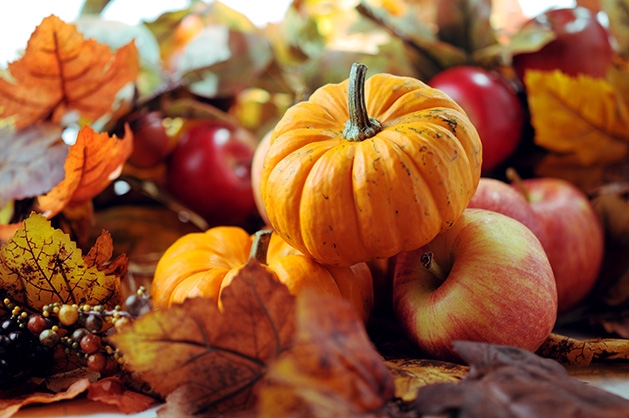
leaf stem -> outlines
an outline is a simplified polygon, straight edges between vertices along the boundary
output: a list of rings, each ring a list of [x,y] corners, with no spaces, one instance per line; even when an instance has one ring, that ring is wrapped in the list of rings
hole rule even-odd
[[[375,118],[369,117],[366,107],[365,98],[365,83],[367,66],[356,61],[351,68],[349,79],[348,94],[348,108],[350,119],[346,122],[343,137],[349,141],[362,141],[375,135],[382,130],[381,124]]]
[[[443,270],[436,262],[434,259],[433,252],[427,251],[421,255],[420,260],[421,265],[428,270],[441,282],[445,281],[447,276]]]

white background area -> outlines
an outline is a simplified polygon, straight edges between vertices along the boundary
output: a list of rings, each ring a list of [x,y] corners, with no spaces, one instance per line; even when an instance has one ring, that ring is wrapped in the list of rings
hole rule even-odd
[[[25,47],[28,40],[37,25],[47,16],[54,14],[66,22],[71,22],[77,18],[84,0],[28,0],[16,1],[2,0],[0,7],[0,67],[4,68],[8,62],[14,61]],[[115,20],[130,24],[153,20],[165,11],[182,9],[188,5],[188,0],[115,0],[109,4],[102,16],[109,20]],[[268,22],[278,21],[282,19],[290,0],[223,0],[224,3],[248,16],[251,21],[258,26],[263,26]],[[520,0],[523,13],[528,16],[533,16],[552,6],[568,7],[574,5],[576,1],[568,0]]]

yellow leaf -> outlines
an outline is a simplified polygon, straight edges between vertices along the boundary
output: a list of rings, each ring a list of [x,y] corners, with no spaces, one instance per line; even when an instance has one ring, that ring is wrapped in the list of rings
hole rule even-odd
[[[9,297],[19,303],[38,310],[53,302],[83,304],[87,303],[92,305],[101,304],[109,310],[120,303],[122,298],[120,277],[100,270],[102,266],[94,263],[90,264],[83,258],[82,253],[68,235],[52,227],[49,221],[41,215],[33,214],[22,223],[22,225],[11,239],[0,248],[0,289]]]
[[[456,383],[469,374],[469,367],[459,364],[427,359],[398,358],[386,360],[387,365],[391,371],[395,382],[396,392],[396,398],[402,399],[403,401],[410,402],[414,400],[417,394],[417,390],[426,385],[440,383]]]
[[[622,160],[629,148],[629,110],[626,104],[607,81],[582,75],[575,77],[567,76],[559,71],[547,72],[530,70],[526,73],[525,80],[533,126],[535,130],[535,143],[554,153],[571,155],[583,166],[612,163]]]

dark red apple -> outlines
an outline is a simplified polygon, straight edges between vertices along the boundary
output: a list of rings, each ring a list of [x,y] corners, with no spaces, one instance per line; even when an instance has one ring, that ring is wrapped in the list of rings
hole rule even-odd
[[[196,124],[183,134],[168,160],[166,186],[168,191],[186,206],[206,219],[210,225],[245,225],[257,212],[251,178],[251,166],[257,141],[253,134],[242,128],[224,122],[209,121]]]
[[[514,87],[499,73],[472,66],[457,66],[445,70],[437,74],[429,83],[433,87],[445,92],[463,108],[478,131],[483,147],[483,156],[482,169],[483,173],[487,173],[498,167],[510,157],[516,149],[521,139],[526,116],[525,109]]]
[[[523,25],[523,30],[548,29],[557,37],[535,52],[515,53],[513,57],[513,66],[519,78],[523,80],[526,70],[531,69],[549,71],[557,69],[569,75],[585,74],[594,77],[604,77],[612,64],[614,53],[608,29],[601,24],[594,13],[585,7],[551,9],[528,21]]]
[[[173,149],[176,143],[176,138],[169,136],[163,122],[162,112],[154,111],[147,113],[143,113],[131,118],[129,124],[134,136],[134,148],[128,162],[139,168],[150,168],[164,161],[166,157]]]

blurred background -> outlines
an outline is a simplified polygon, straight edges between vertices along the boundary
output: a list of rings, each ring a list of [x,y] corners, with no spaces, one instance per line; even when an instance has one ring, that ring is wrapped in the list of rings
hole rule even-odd
[[[53,14],[68,22],[77,18],[84,1],[80,0],[30,0],[11,3],[9,12],[0,14],[0,64],[4,65],[17,57],[19,51],[23,49],[35,26],[39,24],[44,17]],[[112,0],[102,15],[103,18],[118,21],[129,24],[153,20],[166,11],[184,9],[190,2],[186,0],[154,0],[149,3],[125,0]],[[276,22],[282,19],[290,3],[289,0],[260,1],[256,0],[227,0],[223,2],[230,7],[243,13],[257,26],[262,27],[269,22]],[[525,16],[531,17],[550,7],[567,7],[572,6],[577,2],[570,0],[519,0],[494,0],[494,7],[496,12],[502,15],[509,10],[516,14],[520,13]],[[500,25],[504,25],[509,22],[496,22]]]

